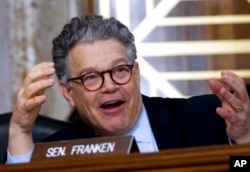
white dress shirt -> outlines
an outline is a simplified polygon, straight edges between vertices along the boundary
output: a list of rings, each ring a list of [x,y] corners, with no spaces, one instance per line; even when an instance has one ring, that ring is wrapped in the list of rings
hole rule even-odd
[[[135,126],[127,135],[133,135],[135,138],[137,145],[139,149],[140,153],[154,152],[158,152],[158,149],[154,136],[149,122],[147,113],[145,107],[143,106],[141,113],[137,122]]]

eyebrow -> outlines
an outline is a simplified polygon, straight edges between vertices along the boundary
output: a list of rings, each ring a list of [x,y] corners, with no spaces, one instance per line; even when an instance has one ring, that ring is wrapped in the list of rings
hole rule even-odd
[[[128,59],[127,60],[127,56],[126,58],[122,57],[121,57],[119,58],[118,58],[112,61],[110,65],[110,66],[114,66],[118,64],[123,62],[128,63],[130,63]],[[96,67],[87,67],[81,70],[80,71],[78,74],[78,76],[80,76],[84,74],[85,73],[92,71],[96,71]]]

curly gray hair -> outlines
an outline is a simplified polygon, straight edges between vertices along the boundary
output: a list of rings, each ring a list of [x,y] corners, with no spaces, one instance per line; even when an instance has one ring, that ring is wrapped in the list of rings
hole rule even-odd
[[[137,57],[136,52],[136,48],[134,42],[134,37],[127,27],[113,17],[106,19],[99,15],[92,14],[84,17],[75,17],[71,19],[69,23],[64,26],[60,34],[55,38],[53,40],[52,54],[55,65],[56,72],[58,79],[63,81],[66,83],[69,76],[69,69],[68,62],[67,58],[70,51],[74,46],[80,43],[92,43],[96,41],[101,40],[115,39],[119,41],[126,49],[129,60],[133,65]]]

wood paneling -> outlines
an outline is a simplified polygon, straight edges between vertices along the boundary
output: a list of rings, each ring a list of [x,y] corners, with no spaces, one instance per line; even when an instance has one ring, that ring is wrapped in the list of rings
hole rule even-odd
[[[214,146],[198,147],[177,149],[167,150],[161,151],[157,153],[146,153],[142,154],[138,153],[134,153],[127,155],[103,155],[68,157],[56,159],[43,160],[26,164],[8,165],[0,165],[0,169],[6,172],[11,171],[27,171],[25,172],[34,171],[60,171],[64,172],[69,171],[69,172],[80,171],[102,171],[100,172],[109,171],[155,171],[184,172],[208,172],[212,171],[221,172],[229,172],[229,162],[230,156],[235,155],[250,155],[250,145],[239,145],[235,146],[225,145],[220,146]]]

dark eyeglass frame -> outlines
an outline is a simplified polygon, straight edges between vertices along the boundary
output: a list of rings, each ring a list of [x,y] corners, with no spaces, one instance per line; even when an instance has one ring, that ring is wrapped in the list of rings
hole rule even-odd
[[[70,78],[66,81],[68,82],[77,81],[75,80],[80,80],[82,84],[84,87],[85,88],[90,91],[95,91],[101,88],[103,85],[105,79],[104,76],[105,73],[109,73],[109,75],[113,82],[119,85],[123,85],[129,82],[132,76],[132,68],[135,66],[131,64],[132,65],[128,64],[130,65],[120,65],[115,67],[111,69],[100,72],[96,71],[92,72],[89,72],[83,75],[76,77]],[[89,74],[90,73],[95,73],[99,75],[100,76],[101,76],[102,81],[100,85],[100,86],[95,89],[90,89],[84,85],[84,80],[85,76]],[[126,82],[117,82],[113,77],[113,72],[122,67],[128,67],[130,74],[130,76]]]

